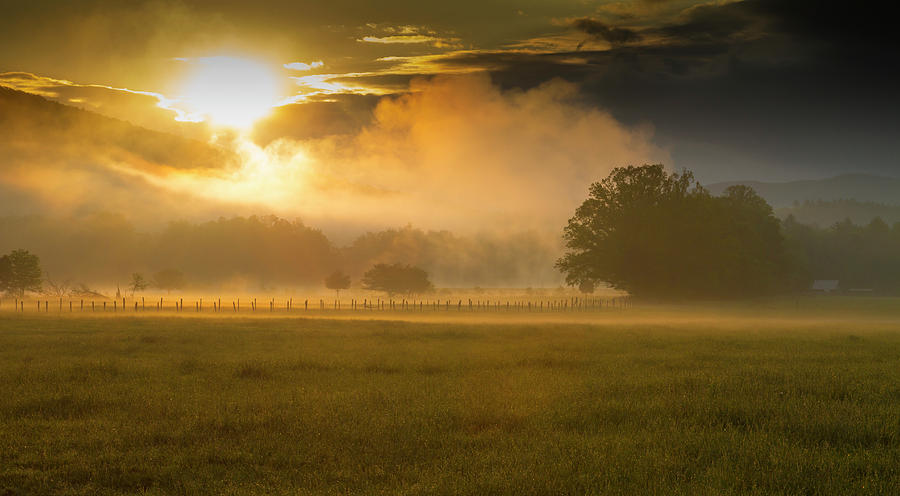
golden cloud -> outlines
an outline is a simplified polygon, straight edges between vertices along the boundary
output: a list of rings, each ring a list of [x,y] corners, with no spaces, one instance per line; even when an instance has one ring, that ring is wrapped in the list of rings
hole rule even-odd
[[[324,62],[320,60],[307,63],[299,62],[295,62],[284,64],[283,67],[290,70],[303,71],[308,71],[313,69],[320,68],[324,66]]]

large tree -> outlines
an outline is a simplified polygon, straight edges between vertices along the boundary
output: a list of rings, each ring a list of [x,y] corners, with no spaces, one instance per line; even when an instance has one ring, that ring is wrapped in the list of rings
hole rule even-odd
[[[8,254],[0,257],[0,289],[20,297],[27,291],[38,292],[42,291],[42,272],[39,257],[25,250],[15,250]]]
[[[751,189],[743,186],[729,188],[722,197],[713,197],[695,181],[690,171],[669,174],[661,164],[615,168],[605,180],[591,185],[588,198],[576,211],[563,232],[568,252],[556,263],[570,285],[580,285],[586,282],[602,281],[633,294],[655,297],[721,297],[759,295],[783,289],[787,285],[790,269],[779,224],[768,204]]]
[[[417,267],[399,264],[377,264],[363,274],[362,284],[365,289],[385,292],[390,295],[399,294],[419,294],[433,290],[433,285],[428,278],[428,273]]]

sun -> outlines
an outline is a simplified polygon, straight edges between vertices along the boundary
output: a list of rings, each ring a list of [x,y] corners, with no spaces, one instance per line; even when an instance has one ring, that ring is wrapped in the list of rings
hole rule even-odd
[[[197,115],[214,124],[244,129],[251,127],[253,123],[269,114],[279,98],[279,83],[273,71],[265,64],[256,60],[223,56],[184,59],[194,66],[180,89],[181,98],[192,114]]]

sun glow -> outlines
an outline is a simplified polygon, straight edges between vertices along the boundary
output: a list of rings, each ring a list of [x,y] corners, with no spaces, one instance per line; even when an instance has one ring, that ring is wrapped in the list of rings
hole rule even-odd
[[[181,89],[181,98],[192,114],[198,115],[214,124],[240,128],[249,128],[257,120],[266,116],[277,103],[279,98],[279,84],[272,70],[263,63],[254,60],[221,56],[199,58],[183,59],[195,66]]]

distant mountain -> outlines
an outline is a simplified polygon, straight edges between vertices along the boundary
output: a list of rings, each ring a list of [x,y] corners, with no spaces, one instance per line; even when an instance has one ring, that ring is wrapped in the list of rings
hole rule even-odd
[[[206,143],[148,129],[89,111],[47,100],[42,97],[0,86],[0,215],[39,214],[49,212],[72,214],[94,211],[134,211],[136,215],[160,216],[162,206],[168,206],[168,211],[192,212],[198,209],[187,194],[166,192],[153,179],[198,170],[224,171],[238,160],[233,153]]]
[[[818,201],[853,200],[864,203],[869,202],[887,205],[900,205],[900,179],[863,174],[847,174],[825,179],[784,182],[739,181],[710,184],[706,186],[712,194],[721,194],[727,187],[738,184],[750,186],[776,209],[791,207],[806,201],[814,202]]]

